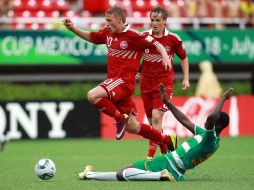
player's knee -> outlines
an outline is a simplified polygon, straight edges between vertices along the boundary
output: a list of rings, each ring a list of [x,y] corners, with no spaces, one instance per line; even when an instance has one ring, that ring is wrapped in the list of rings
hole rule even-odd
[[[119,171],[118,171],[116,175],[117,180],[122,181],[126,181],[126,180],[123,175],[123,170]]]
[[[97,99],[95,94],[94,94],[92,90],[90,90],[87,94],[87,99],[90,103],[94,103],[96,100]]]
[[[158,129],[159,131],[161,128],[161,126],[163,114],[155,112],[154,114],[153,112],[152,119],[152,126]]]

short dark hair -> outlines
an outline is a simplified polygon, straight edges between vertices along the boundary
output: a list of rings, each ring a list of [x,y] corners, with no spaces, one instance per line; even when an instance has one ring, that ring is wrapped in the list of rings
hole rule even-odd
[[[119,17],[122,18],[123,23],[127,22],[126,21],[126,17],[125,10],[120,7],[116,6],[114,6],[110,8],[106,11],[106,15],[111,14],[109,15],[114,14],[114,15]]]
[[[154,8],[150,13],[150,19],[153,12],[154,13],[159,13],[157,14],[161,13],[163,18],[163,20],[167,20],[168,14],[167,12],[164,8],[158,7]]]
[[[224,112],[220,112],[220,114],[219,118],[217,122],[221,124],[222,128],[223,129],[229,125],[229,121],[230,121],[228,114]]]

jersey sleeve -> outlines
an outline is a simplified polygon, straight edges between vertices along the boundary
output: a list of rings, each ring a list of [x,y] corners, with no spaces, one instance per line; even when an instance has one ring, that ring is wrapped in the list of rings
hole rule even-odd
[[[93,43],[98,44],[106,44],[106,28],[103,29],[97,32],[91,32],[90,35],[93,42]]]
[[[175,40],[175,48],[174,46],[175,52],[177,55],[181,60],[185,59],[187,55],[186,56],[186,52],[183,46],[183,43],[181,39],[179,38],[181,37],[177,37]]]
[[[200,127],[201,126],[196,125],[195,128],[195,135],[202,135],[203,137],[203,143],[208,144],[212,142],[216,142],[214,141],[218,138],[215,131],[215,127],[211,130],[207,130]]]
[[[153,48],[157,45],[158,45],[159,42],[155,39],[152,36],[143,34],[143,35],[138,36],[135,40],[134,44],[134,48],[135,47],[138,49],[142,49]]]
[[[206,130],[197,125],[195,125],[195,135],[201,134],[202,133],[206,131]]]

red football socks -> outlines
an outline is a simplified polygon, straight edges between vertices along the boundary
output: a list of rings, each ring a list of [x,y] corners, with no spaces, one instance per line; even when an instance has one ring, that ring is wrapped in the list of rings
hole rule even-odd
[[[114,118],[117,122],[122,121],[125,119],[124,115],[118,111],[114,105],[109,99],[105,98],[101,98],[93,105],[96,107],[102,112],[109,116]]]
[[[168,145],[164,143],[159,143],[160,148],[161,150],[161,154],[166,154],[168,151]]]
[[[153,158],[156,152],[157,146],[158,146],[158,142],[151,140],[149,140],[149,147],[147,157],[152,157]]]
[[[171,139],[170,136],[168,136],[159,131],[148,125],[141,123],[140,124],[140,130],[138,134],[139,135],[143,136],[145,138],[150,139],[156,141],[160,143],[168,144],[171,143]]]

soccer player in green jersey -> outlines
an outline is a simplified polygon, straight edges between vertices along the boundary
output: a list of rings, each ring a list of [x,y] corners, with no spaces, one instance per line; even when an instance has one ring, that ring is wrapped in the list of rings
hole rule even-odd
[[[229,122],[229,115],[221,111],[224,103],[227,100],[232,96],[232,88],[228,89],[222,96],[217,104],[206,120],[204,128],[194,124],[177,108],[172,103],[168,101],[164,86],[161,83],[160,88],[162,99],[172,113],[180,123],[192,132],[194,136],[185,142],[174,151],[157,157],[152,160],[141,160],[136,162],[132,165],[125,168],[118,172],[92,172],[92,166],[86,166],[83,172],[78,175],[80,179],[112,180],[131,181],[146,181],[144,180],[157,181],[165,180],[174,181],[180,181],[184,179],[183,177],[186,171],[193,168],[207,159],[218,149],[220,140],[219,136],[222,130],[228,126]]]

